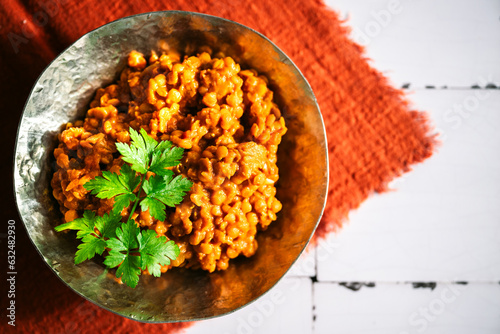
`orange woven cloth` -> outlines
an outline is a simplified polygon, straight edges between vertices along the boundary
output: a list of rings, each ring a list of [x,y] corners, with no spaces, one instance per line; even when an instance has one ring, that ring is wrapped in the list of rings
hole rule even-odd
[[[316,235],[320,237],[340,226],[350,210],[356,207],[373,192],[384,190],[388,181],[408,170],[412,164],[422,161],[433,153],[434,139],[429,133],[425,115],[410,109],[402,91],[390,86],[384,77],[369,66],[361,48],[348,39],[348,23],[341,21],[336,13],[326,8],[319,0],[252,0],[161,1],[157,0],[143,1],[113,2],[90,0],[73,1],[65,0],[3,0],[0,9],[0,67],[2,75],[0,86],[3,115],[0,127],[4,160],[0,167],[4,187],[0,199],[5,217],[16,221],[17,278],[16,285],[16,332],[39,333],[78,333],[123,332],[176,333],[190,324],[143,324],[128,320],[104,310],[81,298],[60,282],[43,262],[29,241],[16,210],[12,190],[12,157],[17,126],[25,101],[37,77],[53,58],[83,34],[113,20],[133,14],[162,10],[184,10],[205,13],[230,19],[248,26],[264,34],[277,44],[297,65],[310,83],[316,95],[325,121],[329,146],[330,172],[329,196],[324,216]],[[4,318],[1,323],[0,332],[12,330]],[[7,307],[6,290],[1,295],[1,308]],[[6,244],[2,242],[1,253],[6,252]]]

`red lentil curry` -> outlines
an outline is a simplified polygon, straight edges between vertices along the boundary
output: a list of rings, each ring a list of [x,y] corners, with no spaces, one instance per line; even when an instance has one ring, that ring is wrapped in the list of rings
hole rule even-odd
[[[153,52],[147,61],[142,53],[134,51],[128,55],[128,65],[121,73],[118,81],[97,91],[84,120],[69,123],[59,136],[59,146],[53,151],[58,165],[51,184],[66,223],[82,216],[84,210],[91,210],[100,215],[112,210],[114,199],[98,199],[82,186],[104,171],[118,172],[124,163],[115,146],[116,142],[130,143],[129,128],[144,129],[155,140],[168,140],[185,150],[184,158],[174,170],[176,175],[182,175],[193,182],[191,190],[181,203],[168,211],[165,221],[156,220],[146,211],[138,210],[131,215],[139,227],[155,230],[157,234],[175,242],[180,247],[180,255],[170,265],[162,266],[162,273],[173,267],[201,268],[210,272],[227,269],[230,260],[240,255],[251,256],[257,251],[256,232],[267,228],[275,219],[282,206],[276,195],[275,183],[278,179],[277,156],[278,146],[287,129],[278,107],[273,101],[273,92],[269,89],[267,78],[250,69],[244,70],[231,58],[218,54],[214,58],[207,52],[181,59],[178,54],[164,54],[160,56]],[[124,217],[130,214],[126,209],[121,213]]]

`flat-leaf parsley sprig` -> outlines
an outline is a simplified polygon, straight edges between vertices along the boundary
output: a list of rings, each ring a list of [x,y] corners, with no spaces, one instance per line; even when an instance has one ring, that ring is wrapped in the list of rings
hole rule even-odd
[[[82,217],[55,227],[56,231],[77,230],[77,238],[82,240],[75,255],[75,265],[92,258],[97,254],[102,255],[107,248],[109,251],[105,258],[104,264],[111,269],[118,266],[116,277],[121,278],[124,283],[133,288],[138,284],[141,268],[158,278],[161,273],[160,266],[167,265],[179,255],[179,248],[172,240],[168,241],[165,236],[158,237],[154,230],[141,230],[132,218],[138,204],[142,211],[148,211],[156,219],[164,221],[166,217],[166,206],[173,207],[180,203],[192,186],[192,182],[179,175],[175,177],[173,171],[168,168],[177,166],[182,158],[184,150],[178,147],[172,147],[172,143],[168,141],[158,142],[149,136],[145,130],[141,128],[140,133],[130,128],[131,144],[117,143],[116,147],[125,162],[118,173],[106,171],[84,184],[84,188],[97,197],[103,199],[115,198],[112,212],[99,216],[89,210],[85,211]],[[122,223],[121,213],[132,204],[126,223]]]

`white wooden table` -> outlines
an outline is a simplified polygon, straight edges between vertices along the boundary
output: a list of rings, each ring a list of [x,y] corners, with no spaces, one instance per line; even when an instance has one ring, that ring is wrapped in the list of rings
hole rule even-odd
[[[347,19],[352,31],[352,38],[365,46],[373,66],[384,73],[396,87],[405,87],[416,109],[427,111],[441,136],[442,145],[432,157],[392,183],[393,192],[372,196],[357,210],[351,213],[349,221],[343,229],[303,256],[286,278],[258,301],[230,315],[197,323],[187,330],[185,334],[228,333],[244,334],[259,333],[273,334],[388,333],[402,334],[419,333],[459,334],[464,333],[500,333],[500,88],[500,0],[461,1],[445,0],[328,0],[327,4]]]

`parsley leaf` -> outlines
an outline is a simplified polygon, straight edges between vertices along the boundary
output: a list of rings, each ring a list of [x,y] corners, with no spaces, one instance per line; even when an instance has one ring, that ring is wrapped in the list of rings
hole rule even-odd
[[[96,217],[94,212],[86,210],[84,213],[83,217],[64,224],[60,225],[55,228],[57,232],[64,230],[77,230],[77,238],[82,239],[82,243],[78,246],[78,250],[75,255],[75,264],[78,264],[86,260],[94,257],[96,253],[102,255],[105,249],[106,243],[105,238],[112,238],[116,236],[116,229],[121,223],[121,217],[115,213],[106,214]]]
[[[165,209],[166,207],[163,203],[155,199],[148,197],[146,197],[140,202],[141,210],[145,211],[149,210],[149,212],[154,218],[159,220],[161,221],[165,221],[166,217]]]
[[[95,226],[98,230],[102,238],[112,238],[116,237],[116,229],[122,224],[121,219],[121,215],[117,212],[113,212],[106,214],[102,216],[97,216],[95,222]]]
[[[155,218],[162,221],[165,219],[165,215],[164,210],[166,206],[174,207],[181,202],[185,195],[191,188],[192,182],[187,179],[179,175],[173,179],[171,175],[163,176],[157,175],[151,177],[147,180],[144,181],[142,188],[147,195],[147,197],[140,202],[143,212],[149,208],[151,214]]]
[[[117,212],[121,212],[124,208],[129,206],[131,202],[134,202],[137,198],[135,194],[123,194],[115,197],[115,202],[113,206],[113,211]]]
[[[172,172],[165,168],[177,166],[178,165],[185,149],[178,147],[173,147],[170,141],[161,141],[159,144],[156,140],[149,136],[145,130],[141,128],[140,133],[131,128],[130,129],[131,146],[124,143],[116,143],[117,150],[123,155],[123,160],[131,164],[131,168],[139,173],[144,174],[148,171],[153,172],[158,175],[168,175]]]
[[[159,152],[164,152],[166,150],[171,148],[172,147],[172,143],[170,141],[164,140],[166,141],[162,141],[156,146],[156,150],[161,151]]]
[[[106,256],[104,263],[107,266],[111,268],[119,266],[116,272],[116,277],[121,278],[124,283],[133,288],[138,284],[140,272],[140,258],[137,256],[132,254],[134,249],[138,248],[138,242],[137,237],[139,234],[139,229],[134,220],[129,219],[127,223],[116,229],[116,238],[109,239],[106,243],[108,248],[110,248],[109,255]]]
[[[130,146],[124,143],[116,143],[116,149],[123,155],[122,159],[126,162],[130,163],[132,169],[144,175],[148,170],[150,159],[157,144],[157,141],[150,137],[145,130],[141,128],[140,134],[131,127],[130,130],[131,145]]]
[[[91,211],[86,210],[84,213],[82,218],[79,218],[69,222],[56,226],[55,229],[58,232],[65,230],[77,230],[77,238],[79,239],[83,238],[86,234],[94,233],[94,229],[95,223],[94,224],[95,213]]]
[[[158,237],[157,233],[153,230],[146,230],[139,233],[139,229],[133,220],[129,220],[126,224],[122,224],[116,231],[117,238],[112,238],[106,241],[106,245],[110,250],[109,255],[105,258],[104,264],[111,268],[119,266],[116,272],[116,277],[121,279],[127,285],[134,288],[138,283],[141,270],[148,270],[153,276],[158,277],[161,275],[161,265],[169,265],[171,260],[175,259],[180,253],[179,249],[173,241],[167,241],[165,236]]]
[[[145,149],[147,153],[148,157],[148,160],[152,159],[151,158],[151,156],[158,144],[158,142],[147,134],[147,132],[142,128],[141,127],[140,133],[144,141],[145,145]]]
[[[91,194],[95,194],[99,198],[111,198],[115,197],[115,203],[112,210],[116,212],[121,212],[124,208],[129,206],[131,202],[135,201],[137,198],[133,192],[140,183],[141,179],[137,177],[135,171],[133,171],[129,165],[125,164],[120,168],[120,174],[113,173],[105,170],[102,177],[98,176],[84,184],[84,189],[91,190]]]
[[[83,237],[82,243],[78,245],[78,250],[75,254],[75,264],[79,264],[86,260],[94,257],[96,253],[100,255],[105,251],[106,241],[91,234],[88,234]]]
[[[95,195],[99,198],[112,198],[117,195],[127,192],[127,188],[120,182],[118,174],[107,171],[103,171],[102,176],[98,176],[84,184],[84,188],[91,191],[91,194]]]
[[[122,184],[131,192],[135,190],[140,183],[140,177],[137,177],[136,174],[129,165],[125,164],[121,166],[120,172],[119,179]]]
[[[155,173],[155,174],[164,176],[169,175],[174,175],[171,171],[165,168],[177,166],[182,158],[183,154],[183,149],[179,147],[175,147],[169,150],[167,146],[161,144],[166,143],[170,143],[165,141],[158,144],[158,150],[153,153],[151,165],[149,170]]]
[[[172,179],[172,176],[167,176],[163,177],[159,176],[154,176],[143,182],[143,189],[150,198],[156,199],[168,206],[173,207],[181,202],[186,193],[191,189],[192,182],[180,175],[179,175]]]
[[[159,237],[155,231],[151,230],[146,230],[141,232],[141,234],[138,239],[139,241],[139,250],[141,258],[141,269],[146,270],[155,277],[159,277],[161,274],[161,265],[170,265],[170,261],[176,259],[180,252],[179,249],[172,240],[167,242],[167,238],[164,236]]]

